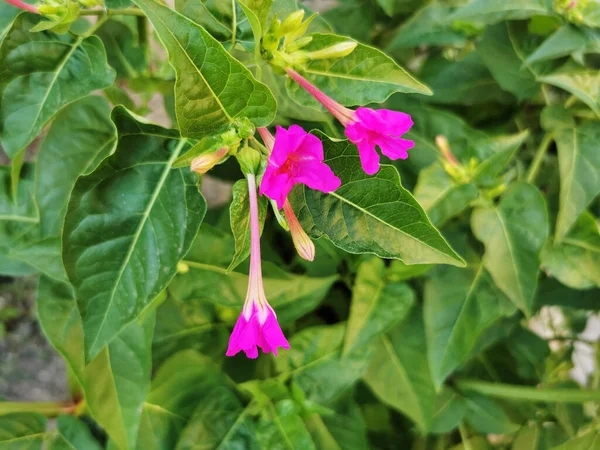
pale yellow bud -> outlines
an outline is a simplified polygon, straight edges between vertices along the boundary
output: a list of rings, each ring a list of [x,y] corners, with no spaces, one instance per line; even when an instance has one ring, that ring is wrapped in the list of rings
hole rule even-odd
[[[346,56],[352,53],[357,46],[357,42],[350,41],[339,43],[334,45],[320,50],[308,53],[307,56],[312,60],[330,59],[337,58],[341,58]]]
[[[197,157],[193,159],[191,163],[190,170],[197,173],[201,175],[206,173],[216,165],[229,151],[228,147],[223,147],[218,150],[214,152],[204,154]]]
[[[308,261],[313,261],[315,256],[315,248],[314,244],[303,229],[295,215],[291,206],[288,200],[286,200],[283,208],[286,219],[287,220],[294,245],[300,257]]]

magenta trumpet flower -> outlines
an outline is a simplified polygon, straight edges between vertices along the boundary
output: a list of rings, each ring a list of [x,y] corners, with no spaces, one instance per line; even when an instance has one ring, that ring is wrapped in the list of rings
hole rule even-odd
[[[299,125],[291,125],[288,130],[278,126],[276,130],[276,135],[273,144],[267,142],[273,142],[271,138],[262,135],[266,133],[270,136],[269,132],[265,129],[258,129],[268,148],[272,144],[272,150],[268,160],[268,164],[260,186],[260,194],[275,200],[279,209],[283,207],[288,195],[295,184],[302,183],[313,189],[328,193],[335,191],[341,185],[341,181],[333,172],[330,167],[323,162],[324,156],[322,143],[317,137],[306,132]]]
[[[256,180],[254,174],[247,174],[249,194],[250,214],[251,246],[249,280],[247,295],[241,314],[231,334],[226,355],[233,356],[243,350],[247,357],[253,359],[258,357],[258,346],[265,353],[271,352],[276,356],[279,347],[286,349],[291,348],[278,323],[276,315],[266,298],[263,285],[261,264],[260,239]]]
[[[363,170],[371,176],[379,170],[380,157],[376,150],[378,146],[382,153],[392,160],[401,159],[406,159],[408,155],[407,151],[414,147],[414,142],[400,137],[411,129],[413,122],[409,114],[385,109],[375,110],[368,108],[360,107],[354,110],[345,107],[332,99],[291,68],[286,68],[287,74],[325,107],[345,128],[345,133],[349,140],[357,146]]]

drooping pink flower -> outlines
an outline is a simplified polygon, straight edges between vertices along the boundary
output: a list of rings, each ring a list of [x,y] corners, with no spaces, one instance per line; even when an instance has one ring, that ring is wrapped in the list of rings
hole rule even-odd
[[[288,130],[278,126],[272,151],[268,159],[268,164],[260,186],[260,195],[266,195],[277,202],[278,209],[282,208],[289,193],[295,184],[302,183],[313,189],[328,193],[334,191],[341,186],[341,181],[323,161],[324,155],[322,143],[317,137],[306,132],[299,125],[291,125]],[[259,129],[261,136],[266,132]]]
[[[375,110],[369,108],[359,107],[355,111],[345,107],[332,99],[290,67],[286,69],[289,76],[308,92],[345,126],[345,133],[349,140],[357,146],[363,169],[370,176],[379,170],[380,157],[376,150],[378,146],[383,154],[393,160],[400,159],[406,159],[408,155],[407,151],[414,147],[414,142],[400,137],[412,127],[413,122],[409,114],[385,109]]]
[[[291,348],[279,325],[274,311],[267,301],[263,286],[261,265],[260,242],[256,180],[254,174],[247,174],[249,194],[250,214],[251,246],[249,280],[247,295],[241,314],[231,334],[226,355],[233,356],[243,350],[248,358],[258,358],[258,346],[265,353],[272,352],[276,357],[279,346],[285,349]]]

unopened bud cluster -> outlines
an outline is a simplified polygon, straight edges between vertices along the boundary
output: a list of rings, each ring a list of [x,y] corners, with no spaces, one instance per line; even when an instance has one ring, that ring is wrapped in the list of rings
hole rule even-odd
[[[38,12],[49,20],[39,22],[36,26],[30,30],[34,32],[38,31],[51,30],[57,33],[65,33],[69,31],[71,25],[80,15],[81,7],[88,8],[92,8],[103,4],[101,0],[44,0],[37,8]]]

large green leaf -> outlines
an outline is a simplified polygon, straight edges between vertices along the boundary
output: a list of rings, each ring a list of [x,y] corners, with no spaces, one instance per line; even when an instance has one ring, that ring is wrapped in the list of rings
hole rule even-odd
[[[547,245],[542,254],[542,264],[549,275],[556,278],[564,284],[575,289],[587,289],[593,287],[600,287],[600,235],[596,219],[589,212],[584,212],[579,217],[571,229],[559,244]]]
[[[432,420],[435,397],[435,392],[427,359],[426,343],[422,312],[420,307],[415,307],[406,320],[379,339],[376,352],[364,377],[366,383],[381,401],[407,415],[424,431],[428,430]]]
[[[501,1],[489,0],[475,0],[458,9],[451,17],[452,20],[474,21],[486,24],[491,24],[506,20],[513,20],[526,19],[535,16],[549,15],[551,12],[547,6],[547,0],[505,0]]]
[[[57,432],[55,436],[52,436],[51,440],[48,444],[48,450],[102,450],[103,447],[98,443],[92,435],[87,425],[83,422],[75,417],[68,415],[60,415],[57,420]]]
[[[447,376],[463,363],[475,347],[478,340],[489,327],[503,316],[507,316],[515,312],[516,308],[495,284],[486,270],[482,266],[473,271],[448,267],[437,269],[427,282],[425,289],[424,307],[425,325],[427,337],[427,348],[433,381],[437,387],[441,386]]]
[[[45,437],[45,433],[47,421],[45,417],[40,414],[26,413],[14,413],[0,416],[0,448],[3,450],[41,450]]]
[[[564,237],[580,215],[590,203],[600,192],[600,153],[597,148],[600,137],[600,124],[596,122],[590,122],[578,127],[562,129],[556,132],[556,140],[558,151],[560,175],[560,205],[557,220],[555,238],[559,241]]]
[[[236,250],[232,261],[227,270],[229,271],[233,270],[242,262],[247,259],[250,253],[250,212],[247,181],[244,179],[236,182],[233,187],[233,198],[230,207],[230,220],[232,232],[235,239]],[[264,227],[267,212],[268,200],[265,196],[259,196],[258,201],[258,215],[261,235]]]
[[[531,37],[528,33],[526,25],[521,22],[505,22],[493,26],[487,27],[482,39],[478,41],[477,48],[479,54],[494,77],[503,89],[514,94],[520,100],[531,98],[537,94],[540,88],[537,78],[540,68],[526,62],[529,51],[526,45],[531,45]]]
[[[399,66],[389,57],[379,50],[363,44],[357,43],[357,47],[348,55],[341,58],[322,60],[314,60],[307,63],[302,75],[324,92],[340,103],[349,106],[383,102],[395,92],[416,93],[431,95],[431,90],[415,79],[405,70]],[[302,50],[308,51],[318,51],[339,43],[354,41],[346,37],[334,35],[316,33],[311,35],[313,39],[309,45]],[[294,81],[289,78],[286,86],[291,97],[301,105],[319,107],[319,103]]]
[[[504,410],[495,402],[491,399],[478,394],[470,393],[463,400],[466,406],[465,419],[477,432],[487,434],[501,434],[515,432],[519,426],[512,422]]]
[[[600,34],[596,33],[591,30],[584,30],[567,24],[561,27],[557,30],[549,37],[533,52],[526,59],[526,64],[531,64],[535,62],[560,58],[569,55],[574,52],[581,51],[598,51],[600,48]]]
[[[77,178],[94,170],[100,162],[114,150],[117,140],[115,125],[110,121],[110,109],[108,103],[102,97],[90,96],[77,101],[63,109],[56,117],[40,148],[37,166],[37,199],[40,210],[40,224],[42,236],[56,236],[60,234],[67,206],[69,196]]]
[[[96,33],[102,40],[106,49],[107,57],[111,67],[114,68],[119,78],[135,78],[141,75],[147,69],[147,52],[145,46],[140,43],[145,38],[138,33],[136,18],[131,16],[117,16],[112,18],[99,28]]]
[[[497,207],[477,208],[472,215],[472,228],[477,238],[484,243],[486,249],[483,261],[484,267],[491,275],[495,283],[510,299],[518,307],[527,313],[531,312],[536,288],[539,268],[539,256],[548,234],[548,222],[545,201],[538,190],[532,185],[520,182],[514,184],[508,189]]]
[[[337,399],[357,382],[365,371],[373,353],[370,346],[358,348],[346,356],[342,356],[342,349],[345,333],[345,324],[328,325],[308,328],[292,336],[289,340],[290,350],[283,352],[276,360],[275,364],[278,372],[292,379],[306,394],[307,398],[321,404],[329,404]]]
[[[29,14],[23,14],[17,18],[0,48],[0,88],[2,92],[0,120],[0,136],[3,148],[11,158],[15,158],[41,131],[43,127],[62,107],[96,90],[109,86],[115,78],[115,72],[107,64],[106,55],[102,42],[98,37],[70,37],[66,35],[58,37],[49,32],[30,33],[29,29],[39,20]]]
[[[141,416],[141,408],[150,384],[151,357],[150,352],[154,321],[154,316],[147,317],[143,325],[134,322],[128,326],[93,360],[86,366],[84,360],[83,335],[83,326],[71,286],[43,276],[40,280],[37,302],[38,317],[43,330],[52,345],[65,359],[70,369],[82,388],[88,410],[95,419],[119,445],[122,449],[133,448]]]
[[[584,68],[570,62],[555,72],[538,77],[541,82],[547,83],[565,90],[578,98],[593,110],[600,117],[600,75],[597,70]]]
[[[442,226],[446,221],[459,214],[467,208],[471,202],[478,197],[478,191],[475,185],[471,183],[461,184],[456,183],[440,163],[435,163],[420,172],[418,181],[414,191],[419,204],[424,208],[433,224],[437,226]]]
[[[362,169],[356,147],[347,141],[333,141],[323,134],[317,133],[324,143],[325,161],[342,180],[342,185],[336,192],[325,194],[299,185],[293,190],[290,200],[305,230],[315,238],[325,236],[337,246],[351,253],[372,253],[382,257],[400,259],[408,264],[439,263],[461,265],[462,261],[433,226],[420,206],[408,191],[402,187],[398,173],[393,166],[383,165],[375,176],[366,175]]]
[[[257,126],[268,126],[275,116],[276,102],[268,88],[254,79],[250,71],[228,54],[221,44],[208,33],[205,29],[173,10],[152,0],[136,0],[137,4],[147,15],[155,27],[160,38],[169,53],[170,62],[177,73],[177,79],[175,87],[175,99],[177,119],[182,135],[186,137],[201,138],[237,118],[247,117]]]
[[[120,139],[115,153],[90,174],[78,179],[70,199],[63,232],[63,258],[68,275],[75,289],[84,329],[86,361],[91,360],[129,323],[136,319],[149,304],[167,285],[176,272],[176,265],[187,252],[198,230],[206,209],[206,204],[195,183],[195,175],[183,169],[172,170],[172,164],[185,147],[185,140],[175,141],[176,133],[151,124],[137,121],[125,108],[117,107],[112,117],[117,126]]]
[[[351,308],[346,330],[346,334],[343,349],[343,356],[347,355],[354,349],[365,345],[378,336],[386,332],[396,323],[404,318],[416,300],[414,293],[407,284],[391,282],[387,279],[385,264],[380,258],[370,257],[359,266],[353,290]]]

